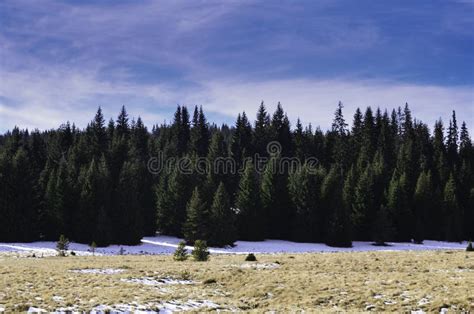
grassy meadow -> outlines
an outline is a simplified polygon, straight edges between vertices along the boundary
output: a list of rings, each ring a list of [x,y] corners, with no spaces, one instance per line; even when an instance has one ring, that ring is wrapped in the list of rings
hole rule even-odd
[[[36,258],[18,257],[11,253],[0,255],[0,310],[11,311],[23,311],[32,306],[50,311],[61,308],[73,308],[77,310],[89,310],[98,305],[132,304],[153,310],[160,302],[185,302],[189,300],[210,300],[222,310],[257,311],[277,310],[286,311],[403,311],[418,310],[439,312],[443,308],[457,311],[474,309],[474,254],[461,251],[424,251],[420,252],[367,252],[257,255],[258,262],[244,262],[245,255],[212,255],[209,262],[195,262],[191,260],[180,262],[173,261],[172,256],[81,256]],[[152,282],[162,278],[170,278],[193,281],[191,284],[146,284],[140,281],[146,279]],[[87,268],[121,270],[113,273],[83,273],[79,271]],[[202,307],[199,311],[212,310]]]

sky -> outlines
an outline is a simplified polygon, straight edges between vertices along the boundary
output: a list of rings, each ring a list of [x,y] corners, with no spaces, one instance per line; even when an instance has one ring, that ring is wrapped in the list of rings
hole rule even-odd
[[[458,122],[465,120],[471,131],[474,120],[474,0],[439,1],[435,0],[404,1],[332,0],[262,0],[221,1],[81,0],[1,0],[0,5],[0,133],[15,127],[44,130],[54,128],[67,121],[75,122],[78,127],[86,127],[100,105],[107,118],[115,118],[123,104],[132,118],[141,116],[147,126],[171,121],[177,104],[189,106],[201,105],[211,122],[233,124],[238,113],[244,111],[253,120],[259,104],[263,100],[271,113],[281,101],[293,125],[298,117],[305,123],[329,129],[338,101],[343,103],[346,120],[350,123],[356,108],[370,106],[391,109],[408,103],[414,116],[431,127],[439,117],[447,124],[452,110],[456,110]]]

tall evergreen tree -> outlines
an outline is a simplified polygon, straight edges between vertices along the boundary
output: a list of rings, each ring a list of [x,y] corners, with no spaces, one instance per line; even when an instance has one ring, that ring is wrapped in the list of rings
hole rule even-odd
[[[207,241],[210,237],[209,218],[210,214],[206,204],[202,200],[198,188],[196,187],[187,206],[187,216],[186,221],[183,227],[183,232],[184,238],[188,244],[193,244],[197,240],[203,240]]]
[[[229,197],[222,182],[219,185],[215,194],[211,208],[211,221],[213,226],[210,239],[209,240],[209,244],[213,246],[221,247],[234,244],[237,239],[237,231],[235,227],[235,215],[231,207]]]
[[[435,222],[439,220],[433,219],[435,214],[434,211],[436,205],[433,202],[434,199],[431,175],[431,171],[422,171],[418,178],[414,198],[414,210],[415,222],[414,241],[420,243],[429,235],[435,234],[436,225],[429,224],[431,222]]]
[[[342,192],[343,184],[339,169],[333,167],[329,172],[322,185],[321,193],[327,219],[327,226],[325,240],[326,244],[338,247],[352,247],[351,234],[351,227],[349,213],[347,212],[342,200]]]
[[[261,207],[259,188],[259,184],[253,163],[250,162],[246,164],[244,172],[240,181],[236,199],[236,208],[238,212],[237,220],[238,224],[239,238],[243,240],[258,241],[264,239],[265,233],[265,226],[263,222],[264,216]]]
[[[446,220],[445,229],[445,236],[448,241],[454,241],[458,242],[462,240],[463,230],[463,215],[462,210],[459,204],[457,194],[457,189],[453,173],[451,173],[448,181],[446,184],[444,191],[444,207]]]

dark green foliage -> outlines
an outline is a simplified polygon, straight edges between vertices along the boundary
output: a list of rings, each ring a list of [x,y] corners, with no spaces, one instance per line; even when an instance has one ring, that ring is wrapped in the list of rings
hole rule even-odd
[[[66,256],[66,251],[68,250],[69,246],[69,241],[62,233],[59,237],[59,239],[57,242],[56,247],[59,256]]]
[[[73,241],[104,246],[111,244],[138,244],[143,236],[159,233],[183,237],[190,244],[199,239],[218,246],[231,245],[236,240],[262,240],[268,237],[309,242],[323,242],[337,246],[350,246],[352,240],[367,240],[382,244],[388,241],[413,241],[420,243],[425,239],[459,241],[474,238],[474,151],[467,125],[458,123],[454,112],[445,133],[442,121],[436,121],[432,135],[426,124],[412,117],[409,105],[388,112],[379,109],[356,110],[350,132],[343,116],[341,103],[337,106],[332,127],[325,133],[319,127],[303,126],[299,118],[293,130],[280,103],[271,117],[262,102],[254,125],[244,112],[238,115],[235,127],[208,123],[201,107],[196,107],[191,119],[186,106],[178,106],[171,124],[154,125],[150,133],[141,118],[129,117],[124,106],[115,121],[110,119],[107,126],[100,107],[90,123],[82,130],[67,121],[55,130],[29,132],[15,128],[0,136],[0,241],[13,242],[43,240],[55,240],[62,234]],[[159,156],[165,163],[160,171],[151,173],[147,166],[151,156]],[[281,150],[268,152],[267,145],[272,141],[281,146]],[[203,160],[207,163],[205,171],[198,171],[195,167]],[[254,153],[269,159],[249,162]],[[182,160],[189,161],[183,168]]]
[[[265,226],[263,222],[264,216],[261,205],[260,200],[259,186],[253,163],[249,162],[246,166],[238,187],[236,202],[236,208],[238,212],[237,220],[238,224],[238,230],[239,238],[243,240],[259,241],[264,239],[265,231]]]
[[[211,208],[211,218],[212,228],[211,235],[208,242],[212,246],[221,247],[233,245],[237,238],[237,231],[235,227],[235,215],[230,205],[230,201],[228,195],[222,182],[221,182],[216,190]]]
[[[90,245],[90,249],[93,255],[95,255],[96,247],[97,249],[97,244],[93,241]]]
[[[376,245],[386,245],[386,242],[393,239],[394,229],[391,217],[386,207],[382,205],[378,212],[377,212],[373,227],[373,238]]]
[[[405,175],[403,174],[400,178],[395,171],[388,187],[387,207],[393,218],[396,231],[395,238],[398,241],[408,242],[411,241],[413,233],[413,216],[408,200]]]
[[[322,200],[325,214],[327,218],[327,232],[325,235],[325,241],[327,245],[338,247],[351,247],[352,245],[350,216],[341,197],[343,185],[342,178],[339,167],[333,167],[325,178],[321,190]]]
[[[193,192],[190,200],[187,206],[187,217],[183,227],[183,234],[186,242],[190,244],[194,244],[196,240],[209,239],[210,233],[210,218],[209,212],[206,204],[202,200],[198,188],[196,187]]]
[[[434,202],[434,196],[431,176],[431,172],[422,172],[418,178],[414,198],[414,207],[415,223],[414,240],[416,243],[420,243],[426,238],[426,234],[429,233],[433,234],[430,229],[437,227],[429,224],[430,217],[432,217],[436,206]]]
[[[178,245],[177,249],[175,251],[173,256],[174,260],[179,261],[183,261],[187,260],[188,256],[188,255],[187,251],[185,247],[186,243],[183,241],[181,241]]]
[[[454,241],[458,242],[462,240],[463,230],[463,213],[458,201],[457,195],[457,189],[452,172],[446,185],[444,191],[444,207],[445,215],[447,220],[445,223],[445,236],[448,241]]]
[[[194,248],[192,254],[194,260],[197,261],[207,261],[209,258],[210,253],[209,253],[206,241],[200,240],[196,240],[194,244]]]
[[[469,240],[468,245],[466,249],[467,252],[474,252],[474,250],[471,240],[470,242]]]
[[[252,253],[251,253],[247,255],[245,259],[245,261],[257,261],[257,260],[256,256]]]

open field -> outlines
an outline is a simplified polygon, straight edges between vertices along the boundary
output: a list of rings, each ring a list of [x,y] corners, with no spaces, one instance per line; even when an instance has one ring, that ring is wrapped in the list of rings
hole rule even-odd
[[[71,257],[19,258],[3,253],[0,257],[0,308],[6,311],[25,310],[33,307],[50,311],[61,309],[90,310],[94,308],[101,309],[184,310],[188,309],[204,311],[218,308],[224,310],[261,311],[265,310],[354,311],[373,310],[377,311],[410,310],[439,311],[444,308],[454,310],[474,310],[474,254],[461,251],[437,250],[439,251],[355,252],[257,255],[258,262],[244,262],[243,255],[212,255],[210,262],[174,262],[171,256],[160,255],[154,256],[79,256]]]

